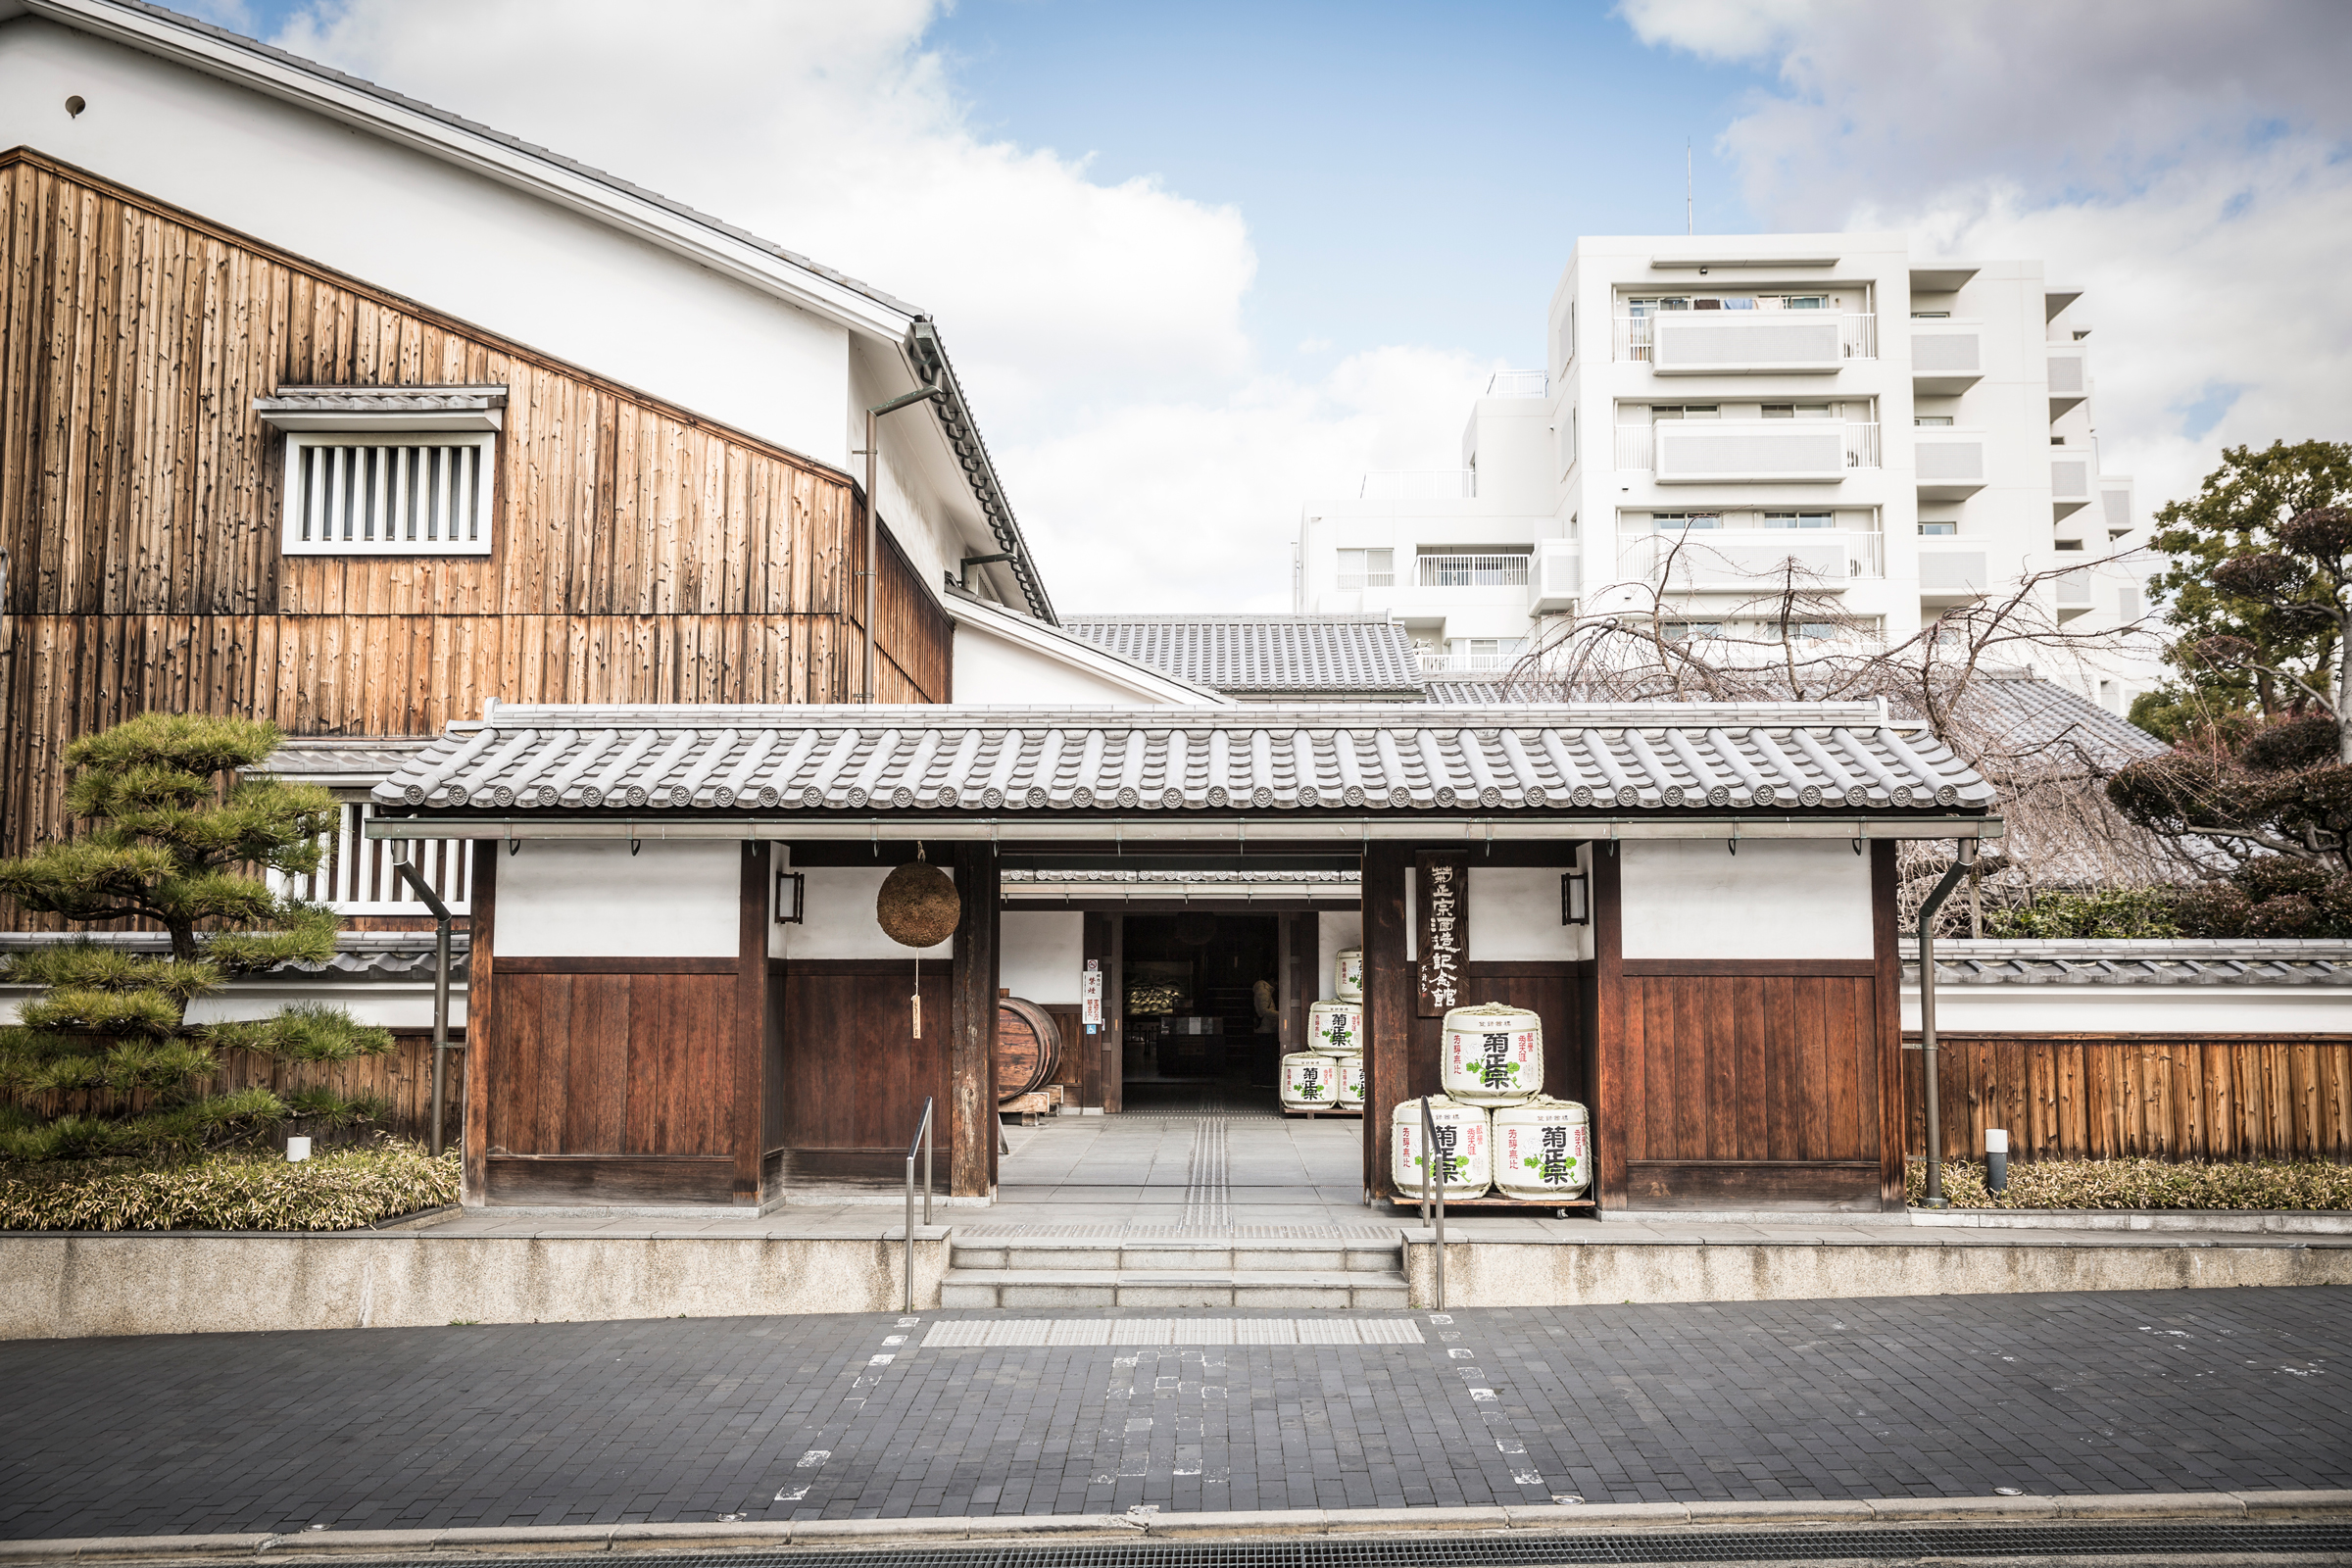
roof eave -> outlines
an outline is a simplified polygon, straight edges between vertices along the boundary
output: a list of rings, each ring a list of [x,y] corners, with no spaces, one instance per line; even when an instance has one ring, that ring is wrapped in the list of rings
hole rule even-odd
[[[1007,564],[1031,615],[1049,625],[1058,626],[1058,620],[957,379],[935,322],[927,316],[917,316],[907,325],[904,345],[924,384],[937,387],[942,395],[934,401],[934,410],[952,453],[960,466],[999,549],[1014,558]]]

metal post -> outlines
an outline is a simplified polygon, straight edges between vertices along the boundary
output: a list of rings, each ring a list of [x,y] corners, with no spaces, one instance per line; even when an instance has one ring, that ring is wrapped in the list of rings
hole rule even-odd
[[[928,1102],[923,1124],[924,1176],[923,1193],[923,1224],[928,1227],[932,1222],[933,1159],[935,1136]]]
[[[406,857],[406,841],[394,842],[394,870],[436,917],[436,978],[435,983],[429,1150],[434,1156],[442,1154],[450,989],[451,911]]]
[[[1421,1098],[1421,1112],[1425,1141],[1424,1205],[1426,1215],[1434,1220],[1436,1308],[1442,1311],[1446,1309],[1445,1200],[1445,1183],[1440,1171],[1441,1155],[1436,1138],[1430,1096]]]
[[[928,1227],[931,1217],[933,1098],[927,1098],[915,1135],[910,1141],[906,1159],[904,1255],[905,1312],[914,1311],[913,1291],[912,1248],[915,1237],[914,1207],[915,1172],[918,1150],[923,1162],[923,1222]]]
[[[1936,973],[1934,955],[1934,921],[1938,908],[1977,860],[1978,845],[1974,839],[1956,840],[1957,859],[1922,904],[1919,919],[1921,958],[1921,1006],[1923,1068],[1923,1095],[1926,1122],[1926,1190],[1921,1206],[1935,1208],[1950,1206],[1942,1192],[1939,1091],[1936,1019]]]

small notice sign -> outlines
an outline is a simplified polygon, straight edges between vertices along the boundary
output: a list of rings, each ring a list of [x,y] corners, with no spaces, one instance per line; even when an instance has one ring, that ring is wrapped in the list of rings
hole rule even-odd
[[[1099,959],[1088,959],[1082,983],[1083,1021],[1091,1033],[1103,1023],[1103,979]]]
[[[1467,959],[1468,855],[1462,852],[1423,853],[1417,859],[1415,896],[1418,1007],[1420,1017],[1440,1016],[1460,1004]]]

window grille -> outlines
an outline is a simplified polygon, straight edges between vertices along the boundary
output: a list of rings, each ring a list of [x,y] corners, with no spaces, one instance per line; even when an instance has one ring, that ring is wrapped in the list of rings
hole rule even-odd
[[[369,435],[346,432],[288,433],[283,550],[288,554],[488,554],[492,547],[490,511],[496,432],[412,432]]]

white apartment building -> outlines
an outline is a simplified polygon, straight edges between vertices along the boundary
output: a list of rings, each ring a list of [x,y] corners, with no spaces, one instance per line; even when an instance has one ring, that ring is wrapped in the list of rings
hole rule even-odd
[[[2147,562],[2088,566],[2146,538],[2128,476],[2101,471],[2092,418],[2093,352],[2077,292],[2048,285],[2038,262],[1916,263],[1902,233],[1581,238],[1548,308],[1545,368],[1499,373],[1471,409],[1458,471],[1366,473],[1356,495],[1309,502],[1302,512],[1295,596],[1302,612],[1390,613],[1408,628],[1431,674],[1507,667],[1546,615],[1645,613],[1663,591],[1671,624],[1691,636],[1779,636],[1761,602],[1792,560],[1825,620],[1802,622],[1798,635],[1908,638],[1951,608],[1999,593],[2029,574],[2087,564],[2044,586],[2050,615],[2081,630],[2138,621]],[[2160,675],[2144,657],[2084,673],[2047,669],[2119,713]]]

